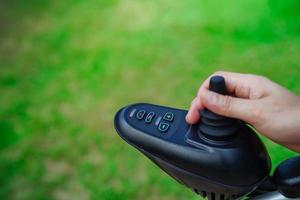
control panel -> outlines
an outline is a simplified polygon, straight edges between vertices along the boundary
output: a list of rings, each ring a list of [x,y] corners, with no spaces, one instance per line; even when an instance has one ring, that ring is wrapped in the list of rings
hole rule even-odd
[[[129,106],[126,110],[126,121],[133,127],[141,131],[155,136],[162,137],[167,137],[173,135],[176,131],[179,125],[184,119],[186,112],[183,112],[182,110],[149,104],[145,104],[136,104]]]
[[[205,108],[200,111],[200,119],[198,123],[190,126],[184,119],[188,111],[179,109],[157,105],[142,103],[138,103],[124,107],[117,112],[114,121],[115,127],[121,138],[148,157],[163,170],[179,182],[194,190],[198,194],[210,200],[229,200],[240,199],[246,196],[255,196],[268,191],[278,191],[286,197],[299,197],[299,181],[295,181],[299,173],[300,159],[296,157],[288,160],[277,167],[272,178],[270,177],[271,161],[267,151],[257,134],[250,127],[240,120],[218,115]],[[224,95],[228,95],[226,88],[224,77],[218,76],[212,76],[209,85],[209,90]]]

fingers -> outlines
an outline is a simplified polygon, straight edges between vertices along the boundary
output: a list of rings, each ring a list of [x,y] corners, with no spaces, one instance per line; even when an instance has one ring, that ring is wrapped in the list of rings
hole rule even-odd
[[[193,101],[191,105],[188,113],[186,117],[186,121],[191,124],[195,123],[200,119],[199,111],[205,107],[219,114],[241,119],[248,122],[254,120],[249,117],[252,112],[247,113],[243,113],[242,111],[251,109],[250,100],[246,102],[246,99],[258,99],[262,97],[264,93],[262,86],[264,81],[262,77],[246,74],[218,71],[220,72],[216,72],[207,78],[200,87],[198,91],[197,96]],[[229,95],[232,95],[238,98],[229,97],[220,98],[216,98],[218,103],[209,102],[210,100],[206,99],[206,101],[202,98],[209,90],[209,84],[210,78],[215,75],[219,75],[224,77],[227,90]],[[229,109],[228,106],[232,106],[227,101],[232,102],[232,100],[235,104],[234,108]]]
[[[228,117],[240,119],[249,123],[255,123],[256,119],[253,117],[260,114],[255,114],[257,105],[256,104],[254,100],[250,100],[232,97],[233,96],[222,95],[212,92],[208,90],[204,90],[200,95],[200,98],[203,106],[215,113]]]
[[[209,82],[211,77],[215,75],[219,75],[224,77],[226,85],[227,91],[230,94],[240,98],[252,98],[252,96],[251,92],[255,91],[255,97],[259,96],[261,96],[256,94],[262,93],[261,87],[262,83],[261,84],[263,78],[261,77],[248,74],[244,74],[229,72],[225,72],[219,71],[221,72],[216,72],[207,78],[201,86],[198,91],[198,95],[196,96],[200,96],[201,92],[205,89],[208,90],[209,88]]]
[[[193,124],[197,123],[197,120],[198,122],[200,117],[199,113],[199,110],[203,109],[203,107],[200,101],[200,100],[201,99],[196,97],[192,102],[189,110],[187,115],[186,116],[186,120],[189,124]]]
[[[229,93],[233,93],[234,92],[237,85],[238,80],[243,78],[244,75],[242,74],[226,72],[216,72],[207,78],[200,87],[198,91],[197,96],[192,102],[188,113],[186,117],[186,119],[187,123],[192,124],[194,124],[198,122],[200,117],[199,112],[199,110],[203,109],[204,107],[202,103],[201,102],[200,94],[205,93],[209,88],[209,82],[211,77],[215,75],[220,75],[224,77],[225,79],[227,89]]]

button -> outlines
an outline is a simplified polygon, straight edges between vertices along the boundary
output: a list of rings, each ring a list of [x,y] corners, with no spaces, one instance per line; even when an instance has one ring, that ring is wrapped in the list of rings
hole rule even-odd
[[[130,112],[130,116],[129,114],[130,117],[131,119],[136,111],[136,109],[134,109]]]
[[[153,112],[149,112],[147,116],[146,117],[145,122],[147,123],[151,123],[155,115],[155,113]]]
[[[158,127],[158,130],[162,132],[165,132],[169,129],[170,125],[166,123],[162,122],[161,122]]]
[[[163,118],[165,120],[172,122],[174,118],[174,114],[170,112],[169,112],[165,113],[165,114]]]
[[[159,126],[158,125],[162,118],[160,115],[155,122],[155,126]]]
[[[145,110],[142,110],[138,111],[136,115],[139,120],[141,120],[144,116],[146,112]]]

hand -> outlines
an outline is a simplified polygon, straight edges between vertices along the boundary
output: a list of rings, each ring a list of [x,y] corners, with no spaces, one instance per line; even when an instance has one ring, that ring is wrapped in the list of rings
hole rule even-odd
[[[217,72],[212,75],[220,75],[224,77],[229,95],[221,95],[208,90],[210,76],[201,86],[196,97],[192,102],[189,111],[186,117],[186,121],[190,124],[196,123],[200,118],[199,110],[203,109],[204,107],[218,114],[229,117],[240,119],[250,124],[263,135],[277,143],[281,144],[294,151],[300,152],[300,98],[286,89],[264,77],[248,74],[243,74],[227,72]]]

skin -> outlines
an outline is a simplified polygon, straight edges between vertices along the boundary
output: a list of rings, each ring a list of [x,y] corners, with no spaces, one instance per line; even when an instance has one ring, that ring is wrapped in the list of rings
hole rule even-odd
[[[244,121],[253,126],[258,132],[272,140],[296,152],[300,152],[300,97],[296,95],[279,85],[264,77],[250,74],[243,74],[227,72],[216,72],[209,77],[200,87],[196,97],[192,102],[188,113],[185,120],[190,124],[194,124],[198,122],[200,118],[199,110],[203,109],[204,107],[218,114],[225,116],[239,119]],[[220,75],[224,77],[229,95],[221,95],[208,90],[209,86],[209,78],[214,75]]]

